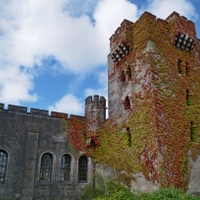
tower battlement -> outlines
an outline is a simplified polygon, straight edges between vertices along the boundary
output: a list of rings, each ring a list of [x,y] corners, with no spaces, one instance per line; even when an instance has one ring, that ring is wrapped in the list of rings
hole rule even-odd
[[[131,37],[130,37],[132,30],[132,26],[134,23],[125,19],[121,24],[120,27],[118,27],[114,34],[110,37],[110,48],[111,52],[115,50],[117,46],[118,47],[121,43],[124,43],[126,45],[131,42]]]
[[[106,114],[106,101],[104,97],[103,96],[95,95],[93,96],[95,97],[89,96],[87,97],[85,101],[85,116],[88,122],[88,129],[91,130],[97,130],[99,126],[99,124],[105,120]]]
[[[103,96],[95,95],[93,96],[95,97],[89,96],[87,97],[85,101],[85,104],[86,106],[89,105],[97,106],[102,105],[104,104],[104,106],[106,101],[105,98]]]
[[[187,19],[186,17],[182,16],[178,13],[176,12],[174,12],[166,18],[166,20],[169,24],[170,23],[174,24],[176,31],[184,34],[188,35],[194,39],[196,38],[196,31],[194,22],[191,22],[193,21]]]

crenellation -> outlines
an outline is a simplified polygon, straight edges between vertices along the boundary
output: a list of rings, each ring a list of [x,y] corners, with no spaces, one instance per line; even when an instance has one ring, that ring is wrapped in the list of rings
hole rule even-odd
[[[134,24],[134,23],[129,21],[125,19],[121,24],[120,27],[117,28],[115,32],[110,38],[110,48],[112,53],[117,47],[123,43],[124,44],[128,46],[132,43],[131,42],[129,38],[129,34],[132,32],[132,28]]]
[[[51,117],[57,118],[61,118],[68,119],[68,114],[66,113],[62,113],[54,111],[51,112]]]
[[[33,108],[30,109],[30,114],[37,115],[45,116],[49,116],[49,113],[48,115],[49,111],[48,110],[44,110]]]
[[[115,30],[115,35],[120,35],[121,31],[121,27],[122,26],[118,27],[116,31]]]
[[[113,43],[118,36],[119,35],[124,32],[131,30],[132,26],[134,23],[130,21],[125,19],[116,30],[115,32],[110,38],[110,39]]]
[[[93,100],[94,105],[98,105],[99,103],[99,95],[94,95],[94,102]]]
[[[92,97],[93,96],[88,96],[85,101],[85,105],[92,105],[90,104],[97,106],[100,104],[98,103],[102,103],[106,101],[106,100],[103,96],[95,95]]]
[[[4,110],[4,108],[5,104],[1,103],[0,104],[0,110]]]
[[[81,120],[85,120],[85,117],[83,116],[71,114],[69,118],[71,120],[80,119]]]
[[[100,101],[101,103],[105,103],[106,99],[104,98],[106,97],[100,96]]]
[[[137,22],[140,23],[138,22],[144,18],[145,20],[152,21],[156,21],[157,17],[154,15],[146,11],[147,12],[144,12]]]
[[[126,31],[131,29],[133,27],[131,26],[135,24],[134,23],[130,21],[125,19],[121,24],[121,27],[122,31]]]
[[[27,107],[21,106],[12,105],[8,105],[8,111],[11,111],[23,113],[27,113]]]
[[[4,109],[5,105],[6,104],[0,103],[0,110],[7,111],[17,112],[20,113],[36,115],[43,116],[51,117],[56,118],[62,118],[67,119],[69,118],[69,114],[68,113],[64,113],[55,111],[51,111],[49,116],[49,111],[47,110],[34,108],[30,108],[30,112],[28,112],[28,108],[23,106],[12,105],[8,105],[8,109]],[[89,103],[93,102],[92,97],[93,96],[91,96],[86,99],[88,102]],[[100,101],[104,101],[103,100],[101,96]],[[73,116],[72,114],[71,116]]]
[[[92,96],[88,96],[85,101],[85,105],[91,104],[92,100]]]
[[[194,27],[195,26],[194,22],[193,22],[190,20],[187,21],[188,25],[189,26]]]
[[[193,21],[187,19],[186,17],[182,16],[179,14],[175,12],[173,12],[170,16],[166,18],[166,21],[171,24],[173,24],[174,28],[175,28],[176,32],[179,32],[187,35],[194,39],[196,38],[196,31],[194,22],[191,22]]]

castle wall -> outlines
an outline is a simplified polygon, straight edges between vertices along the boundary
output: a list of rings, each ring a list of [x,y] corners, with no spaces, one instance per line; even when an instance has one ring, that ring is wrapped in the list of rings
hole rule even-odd
[[[142,170],[134,174],[135,179],[131,184],[132,188],[144,191],[153,191],[158,185],[182,187],[190,193],[199,193],[200,167],[200,120],[199,115],[200,95],[200,41],[196,36],[194,23],[174,12],[165,20],[158,19],[152,14],[145,12],[135,24],[125,19],[110,39],[110,53],[108,57],[108,93],[109,119],[105,122],[109,125],[113,123],[121,129],[116,131],[124,142],[122,147],[128,155],[120,155],[129,160],[129,166]],[[4,104],[0,104],[0,149],[7,153],[6,180],[0,183],[0,199],[20,199],[25,200],[38,199],[67,199],[74,200],[78,199],[83,189],[91,177],[94,171],[92,160],[88,156],[88,177],[86,182],[79,182],[78,172],[79,158],[84,152],[82,146],[89,152],[98,145],[96,134],[101,124],[105,119],[106,99],[95,94],[94,98],[90,96],[85,100],[85,116],[77,116],[54,112],[49,115],[49,111],[31,108],[29,113],[25,107],[10,105],[4,110]],[[40,176],[41,158],[45,153],[49,153],[53,159],[51,178],[50,182],[38,180]],[[60,169],[61,157],[65,154],[71,155],[71,163],[70,180],[62,182],[60,176]],[[97,165],[96,172],[101,174],[105,179],[115,177],[115,169],[106,165]],[[74,136],[74,141],[70,141],[69,134],[73,125],[77,132]],[[62,120],[74,123],[66,126]],[[118,145],[119,141],[113,144],[113,148]],[[107,138],[110,134],[105,132]],[[129,142],[127,146],[127,133]]]
[[[142,174],[149,177],[154,184],[161,184],[165,186],[172,185],[183,188],[187,190],[188,184],[198,185],[197,179],[194,180],[194,176],[190,176],[192,167],[192,174],[196,174],[200,179],[198,169],[200,167],[196,161],[200,152],[200,122],[198,113],[200,101],[199,99],[200,89],[199,85],[200,81],[200,50],[199,40],[196,36],[194,23],[182,16],[174,12],[166,20],[158,19],[152,14],[146,12],[134,23],[128,23],[128,28],[123,30],[123,24],[127,21],[123,21],[121,25],[110,39],[110,54],[108,55],[109,103],[109,115],[110,119],[119,125],[123,124],[129,128],[131,136],[132,145],[139,135],[145,141],[144,150],[142,156],[142,161],[147,162],[148,174]],[[190,150],[194,164],[187,163],[189,159],[188,154]],[[124,45],[128,48],[128,54],[123,49]],[[126,96],[129,100],[129,104],[126,103]],[[134,147],[131,147],[134,153]],[[185,174],[184,178],[181,174]]]
[[[63,123],[63,119],[56,117],[63,116],[67,117],[67,113],[66,115],[54,112],[52,114],[54,117],[48,115],[48,111],[36,109],[31,109],[30,113],[27,113],[27,108],[18,106],[9,106],[8,110],[4,110],[3,104],[0,105],[0,149],[4,149],[8,154],[8,161],[6,175],[6,179],[4,183],[0,183],[0,198],[5,199],[22,199],[26,200],[33,199],[68,199],[72,200],[78,198],[86,183],[79,183],[78,178],[78,159],[83,153],[75,149],[71,144]],[[42,183],[39,179],[41,156],[47,152],[53,154],[53,164],[51,181],[47,183]],[[71,166],[70,181],[66,182],[62,182],[60,179],[60,168],[61,156],[64,154],[70,154],[71,158]],[[90,158],[88,158],[88,182],[92,174],[92,163]]]

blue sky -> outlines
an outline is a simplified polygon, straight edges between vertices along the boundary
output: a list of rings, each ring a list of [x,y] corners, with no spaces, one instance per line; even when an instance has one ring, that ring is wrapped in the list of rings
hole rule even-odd
[[[174,11],[175,11],[195,22],[198,38],[200,38],[200,15],[199,17],[200,4],[200,0],[111,0],[8,0],[0,0],[0,102],[6,105],[10,104],[26,106],[29,108],[37,108],[58,111],[73,114],[84,115],[84,101],[87,96],[97,94],[107,97],[107,56],[109,53],[109,39],[121,22],[125,19],[135,22],[144,11],[148,11],[160,18],[165,19]]]

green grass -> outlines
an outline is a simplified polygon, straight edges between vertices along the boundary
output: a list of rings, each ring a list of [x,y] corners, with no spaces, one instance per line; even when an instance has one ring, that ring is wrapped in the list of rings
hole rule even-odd
[[[185,194],[182,190],[173,188],[174,187],[168,188],[164,188],[162,187],[155,191],[151,193],[146,193],[138,191],[131,192],[129,189],[123,186],[117,182],[113,180],[108,181],[104,181],[101,176],[96,176],[93,181],[95,181],[91,184],[87,185],[83,194],[81,198],[81,200],[200,200],[200,196],[196,196],[188,194]],[[94,188],[94,184],[95,182],[95,186]]]

